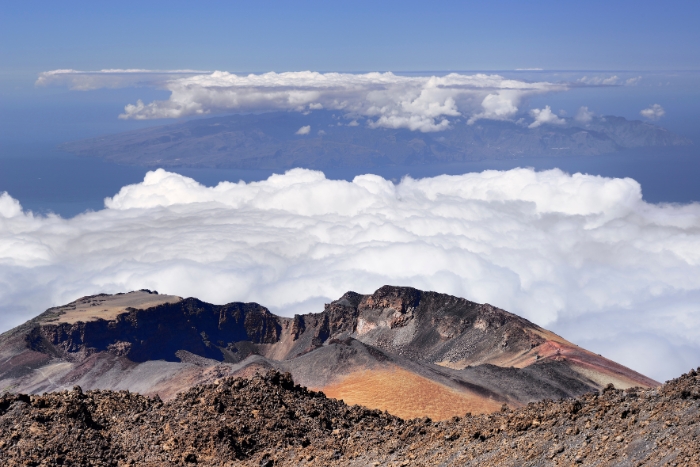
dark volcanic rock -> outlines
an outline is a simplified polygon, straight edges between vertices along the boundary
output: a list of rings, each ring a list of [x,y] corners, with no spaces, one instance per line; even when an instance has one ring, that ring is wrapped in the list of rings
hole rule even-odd
[[[479,416],[466,415],[435,423],[428,418],[405,420],[374,410],[348,405],[294,384],[289,374],[270,372],[247,379],[224,378],[210,385],[194,387],[167,403],[128,392],[74,390],[36,396],[17,394],[0,396],[0,464],[5,465],[94,465],[117,466],[135,465],[274,466],[320,465],[364,466],[371,465],[427,465],[520,466],[570,465],[621,466],[699,465],[700,461],[700,377],[695,370],[658,388],[618,390],[611,387],[573,399],[534,403],[520,409]]]
[[[191,298],[173,304],[164,304],[144,310],[135,309],[120,315],[113,321],[102,320],[72,323],[47,324],[38,328],[41,335],[28,341],[32,350],[49,349],[48,344],[65,353],[90,353],[105,351],[126,357],[135,362],[142,362],[150,360],[181,361],[176,355],[177,350],[184,350],[208,358],[225,361],[225,356],[216,344],[223,339],[227,342],[247,341],[256,344],[271,344],[278,341],[281,329],[277,318],[265,308],[255,303],[234,303],[222,306],[216,306]],[[31,335],[36,335],[37,331],[33,330]]]

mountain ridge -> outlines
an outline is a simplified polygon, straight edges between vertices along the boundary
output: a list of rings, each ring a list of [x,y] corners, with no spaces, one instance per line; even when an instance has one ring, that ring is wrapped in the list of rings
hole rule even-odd
[[[465,299],[406,287],[384,286],[368,296],[350,292],[325,306],[322,312],[280,318],[257,303],[208,304],[197,299],[163,295],[144,290],[127,294],[84,297],[65,306],[53,308],[23,326],[0,336],[0,388],[35,393],[54,390],[78,384],[87,388],[128,389],[169,399],[188,387],[225,376],[247,374],[268,369],[290,372],[298,383],[362,405],[390,409],[403,416],[431,415],[435,418],[449,418],[454,411],[491,412],[505,404],[515,407],[546,398],[570,397],[597,390],[612,382],[616,387],[655,386],[659,383],[577,346],[523,318],[487,304],[478,304]],[[402,404],[400,385],[405,386],[404,395],[414,391],[423,402],[408,411]],[[431,393],[455,402],[453,408],[431,403]],[[149,305],[143,309],[137,307],[140,301]]]

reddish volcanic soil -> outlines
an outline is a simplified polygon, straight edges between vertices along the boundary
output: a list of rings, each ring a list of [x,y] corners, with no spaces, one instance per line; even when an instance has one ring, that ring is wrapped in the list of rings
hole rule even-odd
[[[413,418],[427,416],[435,420],[442,420],[467,413],[479,414],[497,411],[502,407],[502,403],[466,391],[458,391],[399,368],[376,370],[365,370],[356,372],[344,377],[337,383],[326,386],[320,389],[329,397],[341,400],[350,405],[360,405],[380,409],[403,418]]]

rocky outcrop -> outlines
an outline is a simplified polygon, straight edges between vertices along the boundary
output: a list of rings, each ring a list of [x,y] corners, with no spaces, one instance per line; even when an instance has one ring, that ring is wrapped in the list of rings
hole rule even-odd
[[[172,304],[163,304],[143,310],[131,309],[109,321],[105,320],[71,323],[44,324],[32,330],[32,335],[40,334],[42,338],[28,338],[28,346],[34,350],[39,350],[49,345],[62,355],[69,357],[73,354],[85,355],[105,351],[126,357],[135,362],[153,360],[180,361],[174,354],[179,350],[184,350],[209,358],[224,360],[219,343],[245,341],[257,344],[272,344],[278,342],[281,329],[278,318],[260,305],[237,303],[221,306],[216,306],[191,298]]]
[[[495,413],[479,416],[466,413],[438,423],[426,418],[404,420],[380,411],[346,404],[295,384],[290,375],[271,371],[247,379],[225,378],[208,385],[193,387],[167,402],[123,391],[84,391],[80,388],[44,395],[11,394],[0,397],[0,464],[5,465],[78,465],[281,466],[454,465],[477,466],[538,466],[559,465],[624,466],[699,465],[700,449],[696,439],[700,434],[700,377],[695,370],[654,390],[618,390],[611,386],[575,399],[541,401],[513,411],[505,407]]]

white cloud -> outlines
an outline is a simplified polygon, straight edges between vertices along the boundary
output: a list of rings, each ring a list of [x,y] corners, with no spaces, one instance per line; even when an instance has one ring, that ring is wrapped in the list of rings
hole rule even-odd
[[[648,108],[644,109],[640,111],[640,115],[650,120],[657,120],[665,115],[665,111],[660,104],[654,104]]]
[[[309,134],[311,129],[310,125],[305,125],[307,126],[303,126],[297,130],[295,134],[300,135],[305,135]]]
[[[369,127],[402,128],[424,132],[445,130],[450,127],[450,119],[465,115],[472,123],[481,118],[508,119],[514,116],[522,99],[526,96],[567,89],[567,85],[544,82],[527,82],[486,74],[465,75],[454,73],[444,76],[414,77],[398,76],[391,73],[368,73],[364,74],[297,72],[253,74],[242,76],[220,71],[204,74],[164,76],[158,72],[139,74],[138,70],[128,73],[123,71],[83,72],[72,70],[56,70],[41,74],[37,83],[67,85],[75,89],[96,89],[101,78],[110,87],[125,85],[130,82],[144,85],[152,80],[154,86],[169,90],[171,94],[169,100],[146,103],[139,100],[134,104],[128,104],[120,118],[129,119],[175,118],[227,111],[243,111],[289,110],[302,112],[321,108],[340,111],[350,118],[367,117]]]
[[[620,82],[620,78],[614,74],[613,76],[605,77],[594,76],[592,77],[585,76],[579,79],[578,82],[584,84],[588,85],[605,86],[615,85]]]
[[[543,124],[549,124],[562,125],[566,123],[565,120],[559,117],[551,111],[551,107],[546,105],[544,109],[531,109],[530,114],[535,120],[527,127],[531,128],[535,128],[540,126]]]
[[[594,112],[590,111],[587,106],[583,106],[579,108],[574,119],[578,122],[585,124],[590,123],[595,115]]]
[[[16,200],[11,197],[8,193],[4,192],[0,195],[0,217],[9,218],[15,217],[22,214],[22,209],[20,203]]]
[[[518,110],[518,107],[521,97],[520,93],[504,91],[499,93],[492,93],[485,96],[481,104],[483,110],[475,114],[468,120],[468,124],[472,124],[479,119],[486,118],[484,119],[504,120],[509,119],[515,115]]]
[[[127,186],[105,202],[107,208],[66,220],[56,216],[43,217],[21,212],[18,203],[7,195],[0,196],[0,330],[16,325],[52,305],[63,304],[87,294],[148,288],[214,302],[257,301],[282,314],[321,310],[322,305],[350,289],[366,294],[385,284],[406,285],[448,293],[500,306],[559,332],[566,337],[662,380],[700,364],[700,205],[652,205],[642,201],[640,185],[633,180],[524,169],[465,174],[416,180],[407,178],[396,184],[374,175],[357,176],[352,182],[328,180],[319,172],[297,169],[256,183],[223,183],[209,189],[188,178],[160,170],[148,173],[143,183]],[[637,351],[640,347],[658,349],[655,360]]]
[[[629,86],[633,86],[638,84],[642,79],[642,76],[636,76],[638,77],[633,77],[628,79],[625,81],[625,85]]]

